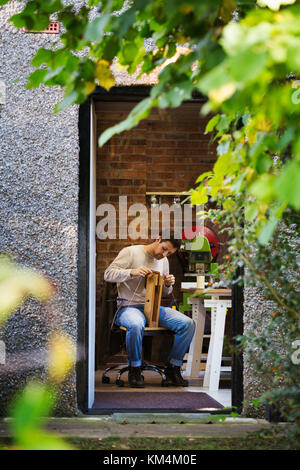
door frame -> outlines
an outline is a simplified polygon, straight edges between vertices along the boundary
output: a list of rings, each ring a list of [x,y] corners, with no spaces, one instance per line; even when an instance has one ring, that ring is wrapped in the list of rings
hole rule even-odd
[[[78,407],[84,413],[88,413],[91,407],[91,392],[89,371],[93,361],[91,355],[95,353],[95,343],[91,346],[91,326],[95,320],[90,318],[90,292],[92,279],[90,273],[91,219],[90,221],[91,197],[90,193],[91,175],[91,109],[93,101],[99,98],[109,101],[126,101],[126,97],[134,97],[141,99],[148,96],[151,89],[150,86],[114,87],[108,92],[100,86],[90,95],[84,103],[79,106],[79,192],[78,215],[78,286],[77,291],[78,299],[77,303],[78,307],[77,319],[78,329],[77,339],[78,353],[78,360],[76,366],[76,373],[77,379],[76,386]],[[236,356],[234,353],[232,367],[232,405],[237,412],[241,412],[243,399],[243,356]],[[243,334],[243,287],[235,283],[232,287],[232,337]],[[197,94],[195,98],[204,98]]]
[[[79,108],[79,172],[78,215],[78,273],[77,296],[77,323],[78,327],[77,336],[77,348],[78,354],[76,366],[76,379],[77,403],[80,410],[84,413],[88,411],[88,395],[89,369],[88,365],[89,357],[89,294],[90,274],[89,270],[90,236],[90,168],[90,145],[91,123],[90,117],[91,109],[91,96],[89,96],[85,102]]]

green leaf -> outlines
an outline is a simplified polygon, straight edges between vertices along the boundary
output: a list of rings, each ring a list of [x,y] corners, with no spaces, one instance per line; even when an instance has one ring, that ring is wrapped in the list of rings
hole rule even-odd
[[[127,118],[116,125],[109,128],[104,131],[101,135],[99,139],[99,147],[103,146],[114,134],[120,133],[126,130],[129,130],[138,124],[140,121],[148,116],[152,108],[152,107],[156,105],[157,101],[149,97],[143,100],[137,105],[135,107],[130,113]]]
[[[223,0],[220,10],[220,15],[224,23],[228,23],[232,18],[234,9],[237,7],[235,0]]]
[[[272,159],[271,158],[268,154],[263,154],[257,159],[255,168],[258,174],[260,174],[267,173],[271,167],[273,163]]]
[[[61,111],[67,107],[76,103],[78,103],[77,102],[79,95],[77,91],[75,90],[72,91],[72,92],[67,95],[66,96],[62,101],[55,106],[55,111],[56,113]]]
[[[202,173],[198,178],[197,177],[196,183],[200,183],[201,182],[205,179],[211,177],[213,173],[211,172],[213,171],[210,171]]]
[[[216,125],[219,121],[220,119],[220,115],[218,114],[214,116],[210,119],[206,126],[205,131],[204,133],[206,134],[210,132],[212,132]]]
[[[33,381],[28,383],[21,393],[17,397],[12,406],[14,419],[12,425],[14,433],[17,437],[21,438],[23,433],[29,429],[33,429],[41,425],[45,420],[45,419],[50,413],[53,408],[56,398],[52,389]]]
[[[16,28],[21,28],[26,27],[27,29],[31,29],[33,26],[34,22],[31,16],[29,15],[25,15],[24,13],[22,14],[17,14],[10,17],[10,20]]]
[[[260,176],[259,176],[255,182],[250,186],[249,191],[249,192],[255,196],[260,200],[268,203],[271,202],[274,196],[274,175],[264,174]]]
[[[84,39],[94,42],[100,42],[104,34],[107,25],[111,16],[110,12],[109,12],[107,13],[106,13],[100,17],[95,18],[87,27],[84,34]]]
[[[258,238],[259,243],[262,245],[267,245],[269,242],[279,222],[279,219],[275,217],[272,217],[263,227],[259,233]]]
[[[258,214],[258,208],[256,204],[250,204],[252,205],[248,205],[245,210],[245,218],[250,222],[256,218]]]
[[[223,177],[229,169],[231,165],[231,161],[230,154],[228,156],[227,152],[224,152],[224,153],[220,155],[215,163],[213,169],[216,177],[216,175],[219,177]]]
[[[133,61],[134,61],[135,58],[139,51],[139,49],[137,45],[135,43],[131,42],[126,42],[123,47],[120,56],[120,63],[123,64],[127,64]]]
[[[39,5],[38,7],[40,11],[51,14],[51,13],[55,13],[63,8],[63,5],[61,1],[59,0],[43,0]]]
[[[234,206],[234,201],[233,203],[232,199],[226,199],[223,204],[224,209],[230,212],[230,210],[231,212]]]
[[[42,82],[43,84],[43,81],[48,72],[48,69],[36,69],[28,78],[28,84],[27,82],[26,87],[27,89],[31,88],[35,88],[39,87]]]
[[[220,156],[224,154],[227,154],[229,150],[230,146],[230,140],[226,140],[222,142],[217,146],[217,152]]]
[[[220,42],[228,56],[234,56],[247,50],[252,50],[258,44],[266,44],[270,37],[273,31],[273,25],[270,23],[274,16],[269,12],[268,18],[265,17],[266,21],[262,21],[257,24],[245,25],[245,22],[233,22],[229,24],[224,28]],[[256,17],[256,22],[260,20]]]
[[[32,15],[33,21],[34,19],[33,25],[28,29],[32,29],[34,31],[40,31],[47,30],[49,26],[49,15],[45,13],[40,13],[37,15]]]
[[[185,100],[189,99],[191,95],[193,87],[191,81],[185,81],[177,84],[172,87],[168,92],[164,92],[158,96],[158,102],[159,106],[163,108],[170,107],[177,107]]]
[[[234,81],[239,82],[246,83],[258,77],[265,68],[267,61],[267,53],[262,53],[258,54],[256,51],[246,50],[234,56],[231,56],[228,60],[228,72]]]
[[[111,36],[107,39],[106,37],[105,40],[106,40],[103,49],[103,58],[109,61],[112,61],[118,53],[120,45],[120,41],[118,37],[116,36]]]
[[[11,407],[11,411],[13,419],[11,423],[14,438],[18,447],[25,450],[67,450],[72,448],[60,438],[45,431],[42,427],[45,423],[47,418],[53,409],[57,398],[56,393],[53,389],[46,385],[31,380],[18,395]]]
[[[134,8],[130,8],[127,10],[118,17],[117,16],[112,24],[111,31],[115,34],[120,38],[124,38],[129,28],[134,24],[136,16],[136,12]]]
[[[295,72],[299,72],[300,68],[300,58],[299,53],[300,43],[300,39],[295,37],[294,38],[290,38],[287,50],[287,64],[289,68]]]
[[[206,188],[201,185],[197,188],[197,191],[193,191],[191,195],[191,203],[194,205],[199,205],[204,204],[208,201],[207,188]]]
[[[226,114],[222,114],[221,116],[220,114],[220,118],[216,124],[216,128],[221,134],[224,131],[228,130],[229,126],[228,116]]]
[[[64,67],[63,66],[54,70],[52,69],[47,69],[47,74],[44,78],[44,83],[48,84],[52,79],[60,74],[60,72],[62,72],[64,71]]]
[[[287,200],[288,204],[295,208],[296,210],[300,210],[300,161],[296,160],[288,163],[281,171],[280,175],[277,176],[274,184],[276,193],[281,200]]]
[[[218,89],[227,83],[231,83],[232,79],[228,73],[225,61],[219,65],[215,67],[201,78],[197,82],[196,86],[203,94],[208,96],[210,91],[213,90]]]
[[[52,60],[53,52],[53,51],[43,48],[39,48],[35,56],[33,58],[31,62],[31,65],[38,67],[43,64],[45,63],[47,64]]]

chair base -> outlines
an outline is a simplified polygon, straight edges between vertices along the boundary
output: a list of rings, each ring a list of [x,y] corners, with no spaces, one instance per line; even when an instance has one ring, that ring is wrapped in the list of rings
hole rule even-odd
[[[168,386],[168,382],[166,376],[164,372],[165,367],[149,364],[147,364],[143,362],[141,366],[141,370],[142,372],[147,370],[159,373],[162,379],[161,383],[161,386],[164,387]],[[125,384],[125,382],[121,379],[121,375],[129,370],[129,366],[125,366],[120,369],[120,370],[117,375],[115,384],[122,388]],[[120,367],[120,365],[116,365],[110,367],[106,369],[105,370],[102,375],[102,384],[106,384],[110,383],[110,379],[106,374],[110,371],[112,370]]]

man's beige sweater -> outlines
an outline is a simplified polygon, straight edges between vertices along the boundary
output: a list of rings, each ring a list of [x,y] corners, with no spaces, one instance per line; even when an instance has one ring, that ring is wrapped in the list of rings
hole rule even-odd
[[[143,276],[132,277],[130,274],[131,269],[137,268],[144,266],[154,271],[159,271],[161,275],[165,274],[169,274],[169,263],[167,258],[163,258],[158,260],[150,255],[145,251],[144,245],[134,245],[123,248],[118,255],[105,271],[104,274],[104,280],[108,282],[113,282],[117,283],[118,291],[118,305],[129,305],[144,304],[145,300],[145,290],[146,280]],[[162,295],[169,295],[172,291],[172,286],[170,287],[163,286],[163,290]]]

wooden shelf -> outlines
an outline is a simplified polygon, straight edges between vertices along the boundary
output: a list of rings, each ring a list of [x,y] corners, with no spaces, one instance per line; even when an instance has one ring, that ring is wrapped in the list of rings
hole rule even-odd
[[[146,192],[146,197],[147,195],[164,196],[188,196],[192,194],[189,192]]]
[[[201,294],[214,295],[231,295],[232,292],[231,289],[224,288],[208,289],[187,288],[186,288],[181,288],[181,291],[184,292],[197,294],[197,293]]]

